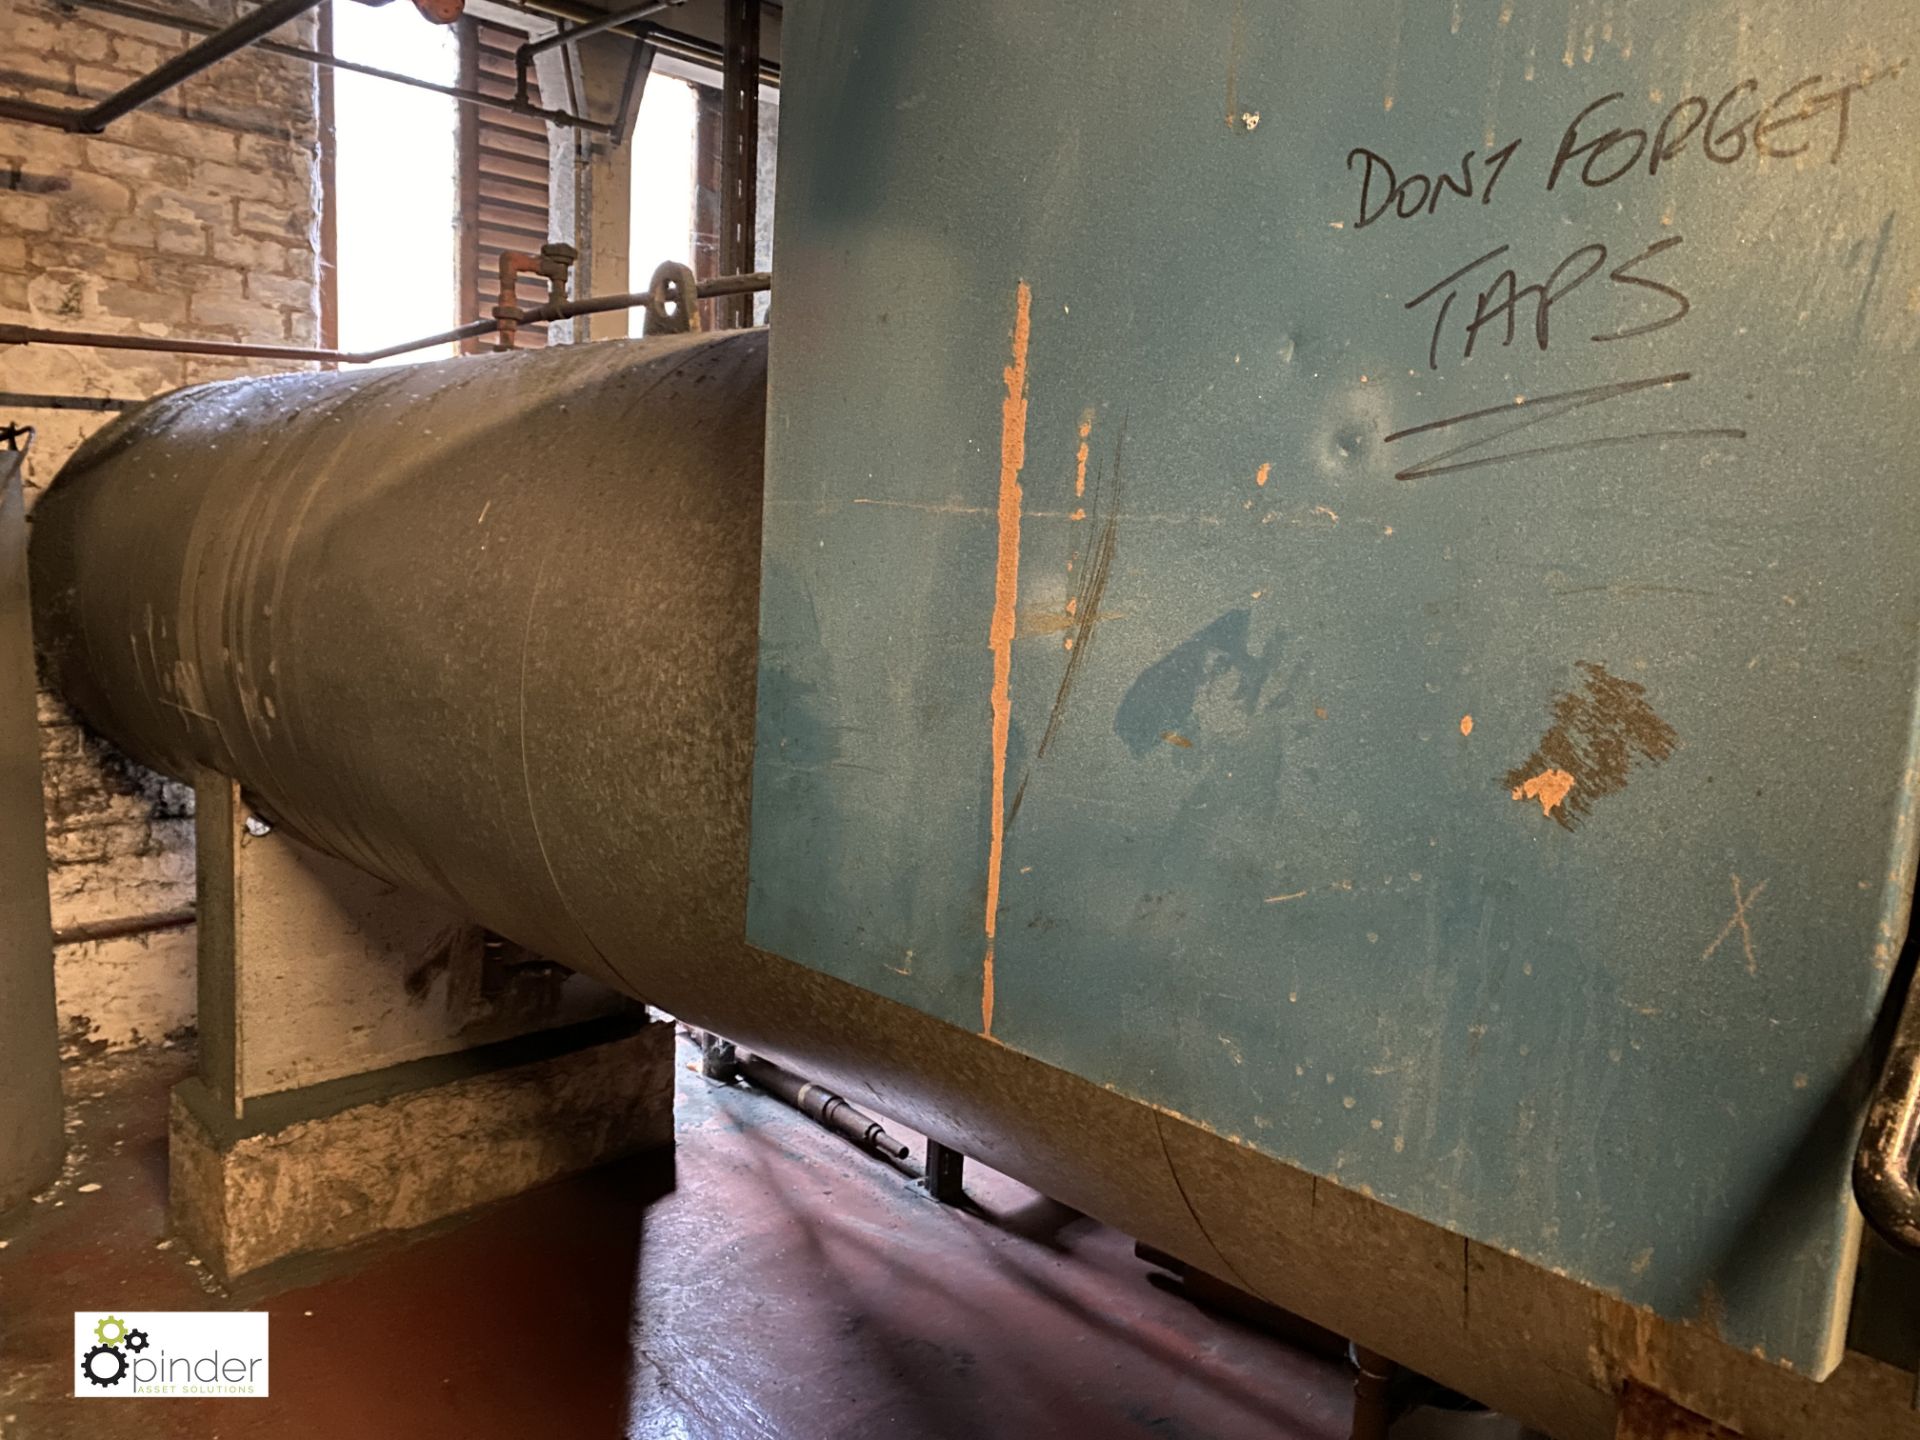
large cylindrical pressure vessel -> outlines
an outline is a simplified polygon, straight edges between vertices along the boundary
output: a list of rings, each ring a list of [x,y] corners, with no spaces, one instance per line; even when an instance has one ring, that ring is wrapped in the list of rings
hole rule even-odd
[[[261,813],[307,841],[394,883],[448,902],[497,932],[805,1071],[836,1089],[1216,1273],[1235,1273],[1195,1221],[1189,1201],[1243,1166],[1282,1168],[1123,1097],[859,988],[748,947],[744,939],[766,381],[766,333],[597,344],[350,373],[308,373],[203,386],[158,399],[108,426],[79,451],[38,505],[31,548],[37,632],[52,682],[85,718],[140,761],[184,779],[203,769],[233,778]],[[1175,1177],[1176,1155],[1220,1151],[1207,1173]]]
[[[357,372],[307,373],[197,387],[159,399],[107,428],[79,451],[37,508],[32,541],[38,638],[53,684],[99,729],[143,762],[179,777],[203,768],[233,778],[267,819],[387,880],[448,900],[497,932],[640,994],[647,955],[739,949],[753,699],[765,376],[764,331],[721,339],[597,345]]]

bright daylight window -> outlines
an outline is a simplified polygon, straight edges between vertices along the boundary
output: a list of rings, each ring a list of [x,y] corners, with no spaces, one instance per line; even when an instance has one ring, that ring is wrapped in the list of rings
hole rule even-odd
[[[656,267],[669,261],[685,264],[702,278],[716,273],[719,225],[718,160],[721,127],[716,74],[709,85],[699,84],[656,69],[648,81],[636,120],[632,143],[629,290],[647,290]],[[756,269],[771,269],[773,198],[778,122],[778,91],[763,85],[759,93],[758,182],[756,200]],[[768,316],[769,296],[755,296],[754,323],[763,323]]]
[[[369,349],[452,328],[464,317],[456,317],[458,284],[457,106],[451,98],[343,70],[335,70],[335,209],[339,344],[349,350]],[[427,23],[410,4],[333,6],[333,49],[339,57],[447,85],[457,82],[458,52],[455,28]],[[405,363],[454,354],[453,345],[396,356],[390,363]]]
[[[657,267],[664,262],[677,262],[696,269],[694,247],[698,101],[697,89],[684,81],[655,73],[645,87],[632,138],[631,221],[629,252],[629,288],[634,291],[646,290]]]

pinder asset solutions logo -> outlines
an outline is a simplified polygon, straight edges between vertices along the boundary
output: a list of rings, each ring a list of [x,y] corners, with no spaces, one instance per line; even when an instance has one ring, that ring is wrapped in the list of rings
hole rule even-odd
[[[268,1314],[264,1312],[94,1312],[75,1312],[75,1374],[73,1392],[76,1398],[235,1398],[268,1396]]]

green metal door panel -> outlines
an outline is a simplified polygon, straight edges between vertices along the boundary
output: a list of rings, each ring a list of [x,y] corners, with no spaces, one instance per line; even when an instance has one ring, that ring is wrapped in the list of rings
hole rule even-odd
[[[1845,1189],[1866,1045],[1907,922],[1920,504],[1908,451],[1920,297],[1912,224],[1915,78],[1900,72],[1920,4],[1461,0],[1456,3],[913,4],[794,3],[787,29],[749,933],[755,943],[962,1025],[1482,1240],[1818,1373],[1837,1360],[1857,1222]]]

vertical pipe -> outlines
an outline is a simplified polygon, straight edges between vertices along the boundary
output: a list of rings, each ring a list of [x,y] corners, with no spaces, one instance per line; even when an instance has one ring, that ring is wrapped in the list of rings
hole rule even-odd
[[[0,1211],[17,1203],[55,1178],[64,1153],[44,816],[35,703],[35,673],[27,589],[27,550],[19,452],[0,451],[0,1058]]]
[[[761,0],[726,0],[723,54],[720,254],[718,258],[718,273],[744,273],[755,268],[755,214],[758,173],[758,101]],[[753,301],[751,295],[720,299],[715,305],[717,328],[739,328],[751,323]]]
[[[320,252],[318,260],[319,302],[319,347],[334,349],[339,348],[338,223],[337,164],[338,145],[335,74],[331,67],[322,65],[317,74],[318,163],[320,187]],[[330,57],[334,49],[334,30],[330,5],[318,14],[317,47]],[[460,112],[462,127],[473,125],[472,107],[463,107]]]

